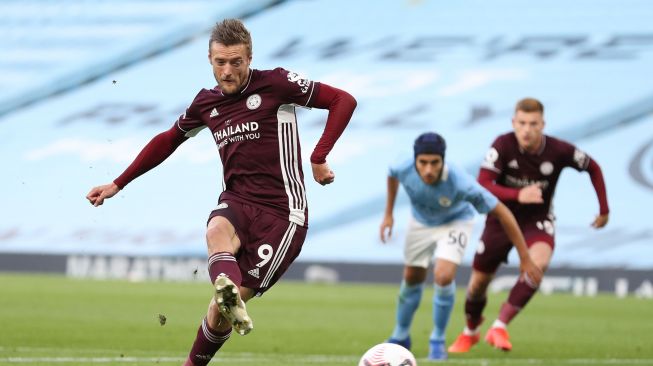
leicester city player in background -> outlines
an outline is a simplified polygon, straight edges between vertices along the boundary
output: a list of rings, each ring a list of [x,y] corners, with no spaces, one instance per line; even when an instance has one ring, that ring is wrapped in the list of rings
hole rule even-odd
[[[525,237],[529,252],[538,267],[545,273],[550,263],[555,246],[555,217],[552,204],[556,186],[562,170],[567,167],[588,172],[599,202],[599,212],[592,222],[592,226],[598,229],[606,225],[609,218],[609,210],[603,174],[597,162],[586,153],[566,141],[544,134],[544,106],[538,99],[524,98],[516,104],[512,123],[513,131],[498,136],[491,146],[479,171],[478,181],[503,202],[515,216]],[[494,218],[488,216],[472,266],[472,272],[468,286],[465,306],[466,326],[449,349],[451,353],[467,353],[480,339],[480,326],[483,321],[482,313],[487,303],[487,289],[500,265],[507,261],[512,245]],[[508,325],[524,308],[537,291],[538,285],[522,275],[511,290],[507,300],[502,305],[497,318],[486,333],[485,342],[498,349],[509,351],[513,348],[507,329]]]

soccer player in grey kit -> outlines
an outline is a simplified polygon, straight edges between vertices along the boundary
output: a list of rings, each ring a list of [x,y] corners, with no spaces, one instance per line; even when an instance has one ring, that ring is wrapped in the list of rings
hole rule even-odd
[[[599,202],[599,213],[592,222],[592,227],[601,228],[608,223],[609,211],[604,181],[600,167],[589,155],[567,142],[544,134],[544,108],[541,102],[532,98],[525,98],[517,103],[512,123],[514,131],[501,135],[494,141],[481,166],[478,181],[511,209],[517,220],[526,240],[531,258],[545,272],[552,258],[554,246],[554,220],[552,201],[560,173],[566,167],[571,167],[578,171],[588,171]],[[512,246],[495,217],[488,216],[473,263],[473,270],[467,290],[465,309],[467,325],[454,343],[449,348],[450,353],[468,352],[480,339],[479,326],[483,320],[482,313],[487,301],[486,296],[487,288],[500,264],[506,261]],[[506,302],[502,305],[498,317],[487,332],[485,339],[491,346],[506,351],[513,349],[507,330],[508,323],[522,310],[537,291],[537,283],[522,274],[512,289]]]
[[[325,159],[347,125],[356,106],[356,100],[346,92],[322,83],[312,81],[286,69],[262,70],[251,69],[252,45],[250,33],[238,19],[226,19],[213,28],[209,44],[209,60],[218,85],[210,90],[202,89],[184,113],[169,130],[157,135],[147,144],[129,167],[111,183],[93,188],[86,197],[95,206],[102,205],[105,199],[112,197],[134,179],[164,161],[179,145],[205,128],[209,129],[215,141],[223,165],[224,189],[215,210],[210,213],[207,225],[208,269],[215,292],[186,362],[185,366],[202,366],[207,364],[229,337],[233,329],[243,336],[253,329],[253,322],[246,310],[245,302],[273,286],[299,254],[306,235],[308,212],[295,107],[329,109],[325,129],[310,158],[314,180],[323,185],[332,183],[335,177]]]

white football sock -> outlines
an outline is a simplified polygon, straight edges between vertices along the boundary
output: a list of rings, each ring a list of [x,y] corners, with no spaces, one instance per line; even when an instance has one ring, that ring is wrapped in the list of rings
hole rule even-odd
[[[495,320],[492,326],[493,327],[505,329],[507,328],[507,324],[498,319],[496,320]]]

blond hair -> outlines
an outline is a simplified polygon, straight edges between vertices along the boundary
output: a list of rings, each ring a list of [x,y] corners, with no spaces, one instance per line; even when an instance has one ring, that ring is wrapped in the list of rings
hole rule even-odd
[[[544,107],[542,103],[538,100],[534,98],[524,98],[517,103],[515,107],[515,112],[522,111],[527,113],[534,112],[538,112],[544,115]]]

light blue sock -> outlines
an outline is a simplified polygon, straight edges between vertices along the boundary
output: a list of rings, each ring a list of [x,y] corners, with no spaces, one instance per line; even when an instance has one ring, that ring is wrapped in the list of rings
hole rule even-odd
[[[423,284],[420,284],[411,286],[402,281],[399,294],[397,311],[396,316],[396,324],[391,337],[398,340],[404,340],[409,336],[410,328],[414,314],[420,303],[423,291]]]
[[[436,284],[434,286],[433,309],[433,315],[434,329],[430,336],[430,340],[435,341],[444,341],[445,339],[446,328],[455,302],[455,281],[452,281],[449,285],[443,286]]]

